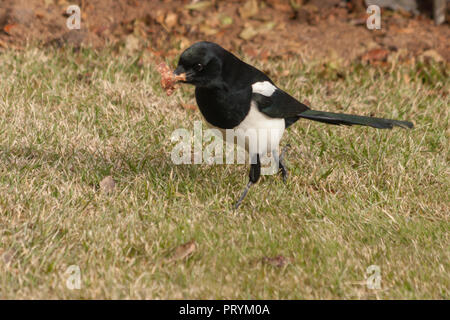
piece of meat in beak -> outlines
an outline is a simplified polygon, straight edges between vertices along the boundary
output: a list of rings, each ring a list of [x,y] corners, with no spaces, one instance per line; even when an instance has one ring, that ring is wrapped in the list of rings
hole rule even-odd
[[[158,65],[157,71],[160,73],[161,77],[161,84],[162,88],[166,91],[166,93],[168,96],[172,94],[175,89],[175,84],[180,81],[185,81],[186,79],[186,73],[184,72],[181,73],[176,70],[173,73],[170,68],[170,67],[165,64],[166,63],[162,63]]]

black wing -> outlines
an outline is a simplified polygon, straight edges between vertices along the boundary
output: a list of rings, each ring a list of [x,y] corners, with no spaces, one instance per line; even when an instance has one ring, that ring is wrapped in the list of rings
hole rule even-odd
[[[285,92],[277,88],[271,96],[265,96],[261,94],[257,93],[252,93],[252,100],[256,102],[260,111],[270,117],[275,118],[286,118],[297,117],[301,113],[309,109],[307,106],[301,103],[291,96]]]
[[[275,118],[285,118],[286,129],[288,127],[299,119],[299,114],[306,111],[311,109],[302,103],[301,103],[291,96],[285,92],[277,88],[271,96],[267,96],[257,93],[252,93],[252,100],[256,102],[258,106],[259,111],[265,114],[270,117]]]

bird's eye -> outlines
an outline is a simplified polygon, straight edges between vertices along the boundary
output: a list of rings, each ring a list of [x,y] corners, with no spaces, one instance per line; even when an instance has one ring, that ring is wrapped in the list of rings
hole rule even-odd
[[[201,64],[197,64],[194,66],[194,70],[197,72],[199,72],[203,69],[203,65]]]

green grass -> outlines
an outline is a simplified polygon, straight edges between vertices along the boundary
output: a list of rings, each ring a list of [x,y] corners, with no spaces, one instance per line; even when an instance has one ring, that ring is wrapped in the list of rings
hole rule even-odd
[[[248,167],[243,165],[174,165],[169,157],[174,144],[169,138],[174,129],[183,127],[193,131],[193,121],[202,119],[199,111],[184,110],[179,103],[193,103],[193,87],[183,87],[167,98],[160,88],[154,64],[145,57],[102,51],[59,52],[30,48],[22,52],[7,51],[0,53],[0,277],[0,298],[84,298],[234,298],[238,299],[331,298],[449,299],[449,174],[448,77],[443,66],[420,64],[385,70],[357,65],[337,68],[318,63],[303,65],[294,60],[261,62],[246,60],[267,71],[280,86],[301,100],[308,99],[316,109],[412,120],[415,124],[415,129],[385,131],[359,127],[338,127],[302,120],[290,128],[282,143],[292,145],[287,156],[291,179],[285,185],[279,176],[265,176],[253,188],[239,210],[234,212],[231,207],[247,181]],[[192,239],[196,240],[197,248],[187,259],[166,263],[172,249]],[[369,265],[379,265],[381,272],[381,290],[368,289],[365,282]],[[68,290],[66,268],[77,264],[81,271],[81,290]],[[115,191],[110,194],[99,191],[99,182],[109,174],[117,181]],[[263,262],[263,257],[285,256],[290,263],[280,267]],[[290,70],[289,76],[280,76],[286,70]]]

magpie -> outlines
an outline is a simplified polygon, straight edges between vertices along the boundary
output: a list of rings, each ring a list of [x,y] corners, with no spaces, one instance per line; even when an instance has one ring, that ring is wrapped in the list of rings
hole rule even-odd
[[[390,129],[396,126],[406,128],[413,128],[412,122],[313,110],[276,86],[266,74],[241,60],[214,42],[201,41],[192,45],[181,54],[177,67],[173,74],[179,78],[180,82],[194,85],[196,101],[200,111],[208,125],[224,132],[228,129],[233,129],[240,133],[236,134],[238,141],[245,141],[239,145],[245,148],[249,155],[250,163],[249,181],[235,205],[235,210],[239,207],[251,186],[259,180],[261,173],[261,157],[270,153],[277,163],[277,168],[281,172],[284,182],[287,178],[288,172],[278,149],[284,130],[301,118],[336,125],[357,125],[368,126],[380,129]],[[258,134],[245,136],[243,140],[239,140],[240,135],[244,134],[249,130],[254,130]],[[252,149],[248,145],[257,145]]]

